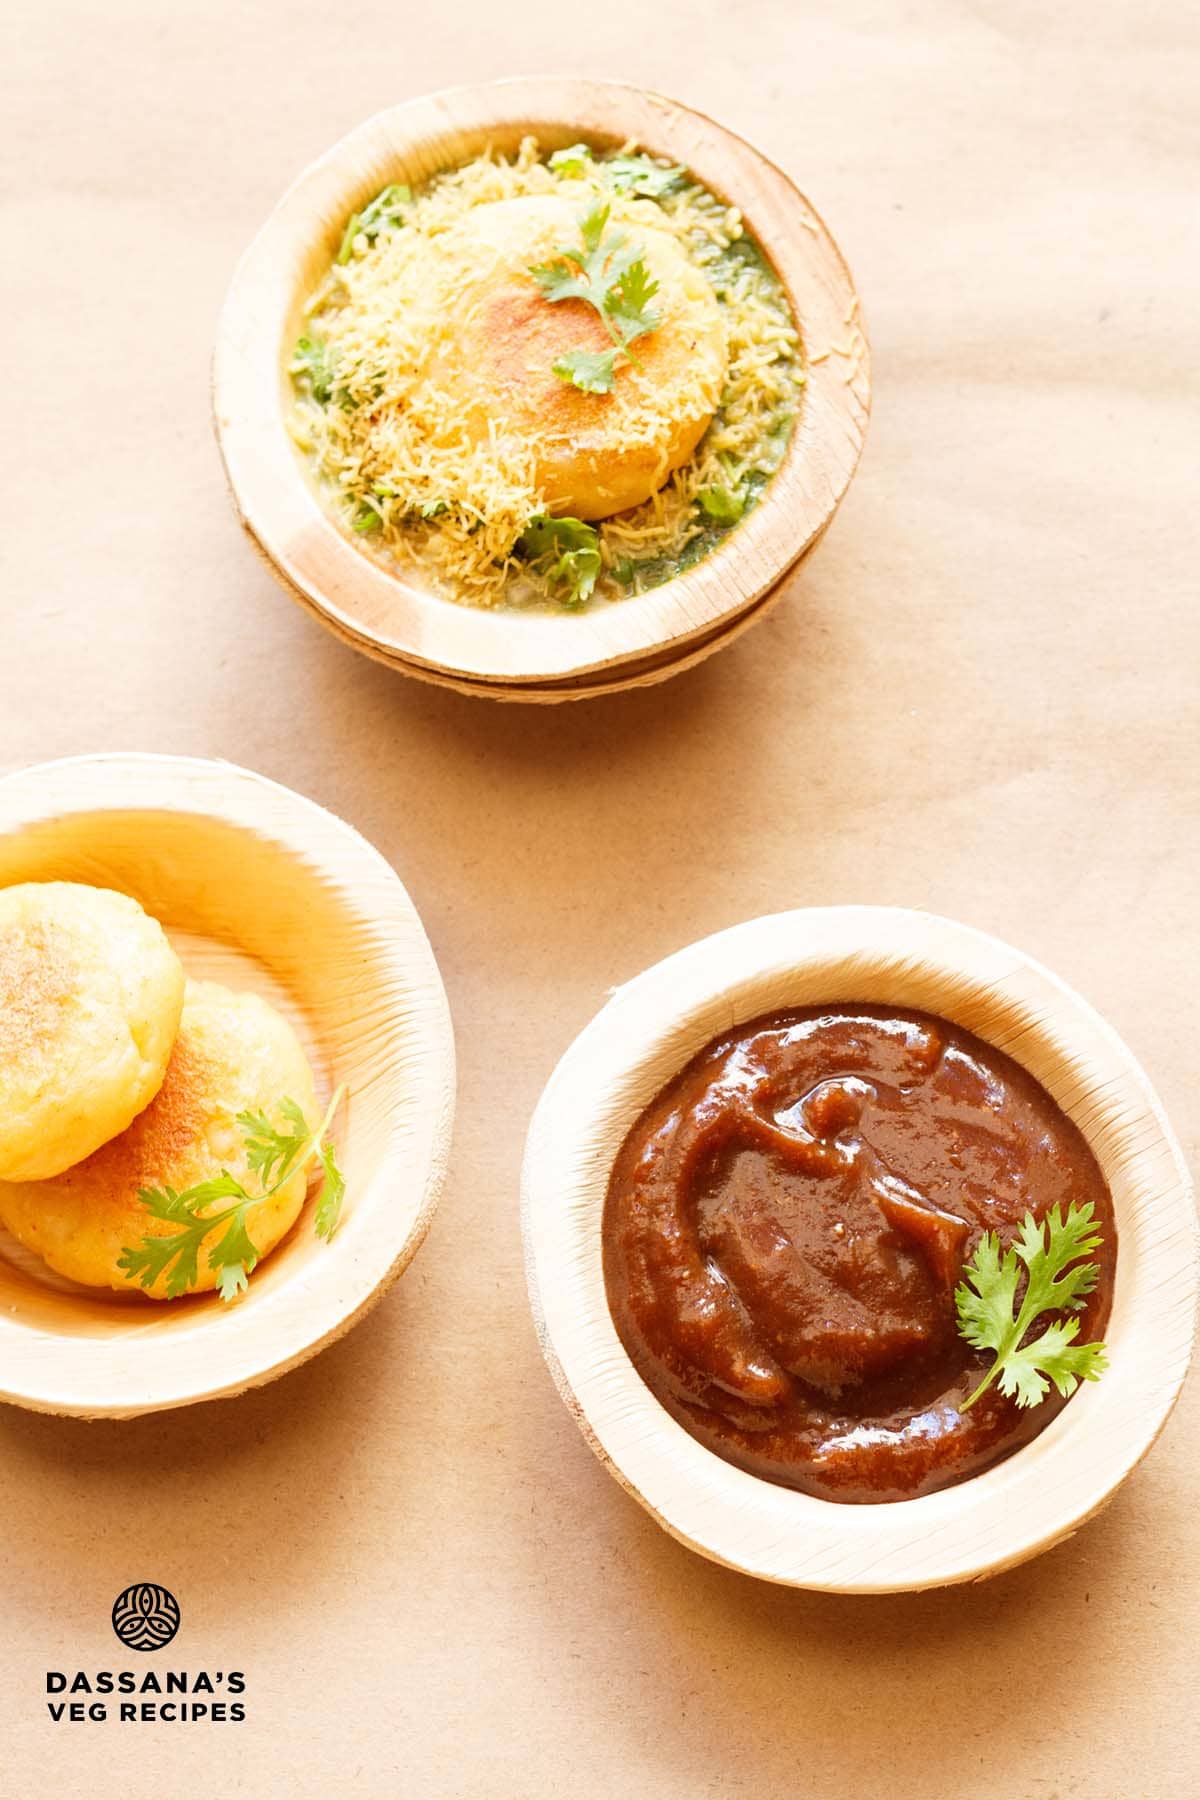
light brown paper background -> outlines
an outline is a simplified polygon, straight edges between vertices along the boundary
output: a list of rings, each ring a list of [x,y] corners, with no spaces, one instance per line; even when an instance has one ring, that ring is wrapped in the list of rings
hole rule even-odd
[[[645,0],[233,5],[19,0],[3,46],[5,407],[0,765],[121,747],[227,756],[289,783],[351,819],[393,860],[421,909],[446,975],[462,1072],[452,1176],[430,1239],[396,1293],[348,1341],[252,1397],[123,1425],[62,1422],[0,1408],[0,1787],[6,1795],[408,1796],[410,1800],[696,1800],[706,1796],[1193,1800],[1200,1790],[1195,1638],[1200,1615],[1199,1404],[1192,1384],[1160,1445],[1103,1517],[1044,1559],[977,1589],[856,1601],[775,1590],[708,1565],[669,1540],[594,1463],[540,1364],[521,1280],[516,1188],[524,1124],[553,1062],[612,986],[685,941],[767,909],[846,900],[928,906],[1005,935],[1043,959],[1098,1005],[1147,1064],[1190,1154],[1200,1132],[1197,1006],[1200,629],[1196,519],[1196,14],[1180,0],[1094,4]],[[495,708],[422,689],[340,647],[280,592],[234,523],[209,430],[206,378],[215,318],[235,258],[296,168],[377,107],[451,82],[538,70],[626,77],[673,92],[749,135],[793,173],[829,221],[859,280],[875,356],[876,410],[863,467],[839,519],[772,618],[731,651],[665,689],[555,712]],[[149,1576],[178,1593],[185,1623],[172,1652],[137,1665],[247,1672],[245,1725],[50,1725],[45,1670],[128,1666],[107,1624],[116,1591]]]

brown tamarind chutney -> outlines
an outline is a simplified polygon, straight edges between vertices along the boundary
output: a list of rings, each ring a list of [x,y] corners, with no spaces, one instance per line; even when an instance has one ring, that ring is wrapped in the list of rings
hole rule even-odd
[[[860,1503],[904,1500],[962,1481],[1007,1456],[1041,1432],[1066,1403],[1057,1393],[1024,1410],[992,1386],[965,1412],[960,1409],[993,1360],[959,1335],[954,1294],[964,1263],[987,1230],[1011,1244],[1025,1215],[1091,1202],[1101,1234],[1099,1280],[1080,1313],[1080,1342],[1101,1337],[1111,1306],[1117,1246],[1111,1195],[1084,1136],[1035,1079],[1007,1055],[941,1018],[886,1007],[850,1004],[789,1011],[745,1024],[709,1044],[651,1101],[627,1136],[611,1172],[603,1220],[604,1271],[610,1311],[623,1344],[641,1377],[666,1410],[707,1448],[755,1475],[829,1500]]]

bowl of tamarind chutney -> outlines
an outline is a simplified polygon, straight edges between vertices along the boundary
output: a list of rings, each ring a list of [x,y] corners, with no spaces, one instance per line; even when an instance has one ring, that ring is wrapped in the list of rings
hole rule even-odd
[[[1192,1356],[1200,1275],[1194,1193],[1183,1154],[1146,1073],[1109,1022],[1035,957],[981,930],[928,913],[888,906],[810,907],[753,919],[686,946],[616,987],[553,1070],[531,1119],[522,1172],[522,1229],[533,1322],[559,1394],[587,1443],[619,1485],[680,1543],[726,1567],[781,1584],[838,1593],[899,1592],[985,1578],[1058,1544],[1104,1507],[1154,1444],[1174,1407]]]
[[[992,1385],[965,1411],[992,1358],[959,1334],[955,1297],[968,1254],[988,1232],[1007,1248],[1025,1220],[1090,1204],[1102,1241],[1093,1254],[1100,1273],[1080,1312],[1079,1339],[1102,1339],[1111,1306],[1118,1240],[1108,1185],[1082,1134],[1038,1083],[1005,1054],[945,1020],[911,1010],[844,1005],[791,1011],[747,1023],[711,1042],[651,1101],[624,1142],[610,1178],[603,1225],[607,1298],[625,1350],[657,1399],[698,1441],[753,1474],[838,1502],[888,1502],[928,1493],[976,1474],[1035,1437],[1068,1401],[1056,1392],[1027,1408]]]

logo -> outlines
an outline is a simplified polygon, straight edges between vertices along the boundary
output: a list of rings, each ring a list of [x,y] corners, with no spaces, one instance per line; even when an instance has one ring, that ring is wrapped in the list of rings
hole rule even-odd
[[[163,1649],[173,1640],[180,1626],[181,1618],[179,1606],[174,1596],[161,1585],[139,1582],[128,1587],[117,1597],[112,1610],[112,1626],[117,1637],[127,1648],[144,1652]]]
[[[48,1669],[45,1675],[46,1712],[54,1723],[140,1724],[241,1723],[247,1718],[246,1676],[243,1670],[215,1671],[175,1666],[165,1670],[142,1664],[140,1668]],[[128,1586],[112,1604],[111,1621],[117,1640],[131,1651],[148,1652],[163,1650],[175,1640],[182,1620],[176,1596],[158,1583],[141,1582]]]

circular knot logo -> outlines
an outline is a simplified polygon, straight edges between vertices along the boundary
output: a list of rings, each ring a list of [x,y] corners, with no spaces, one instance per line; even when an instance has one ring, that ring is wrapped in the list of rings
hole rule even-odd
[[[179,1606],[174,1596],[161,1585],[139,1582],[128,1587],[117,1597],[112,1610],[112,1624],[116,1636],[127,1648],[145,1652],[161,1649],[171,1642],[179,1628],[181,1616]]]

